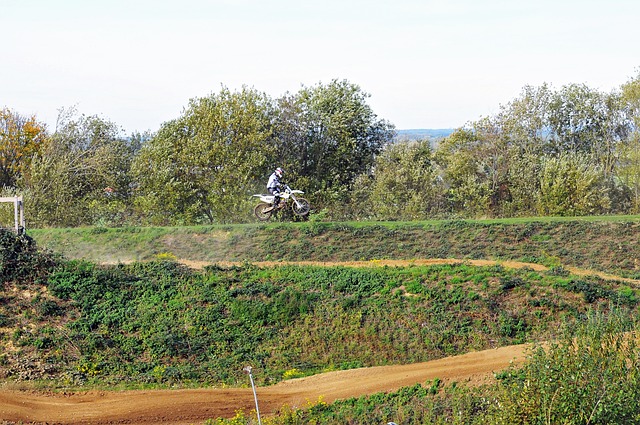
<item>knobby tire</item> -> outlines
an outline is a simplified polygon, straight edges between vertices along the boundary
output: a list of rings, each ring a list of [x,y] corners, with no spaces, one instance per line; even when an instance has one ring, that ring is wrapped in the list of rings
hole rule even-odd
[[[272,216],[273,212],[273,210],[267,211],[263,211],[271,206],[272,205],[264,202],[263,202],[257,205],[254,209],[254,213],[257,219],[261,221],[267,221]]]
[[[292,204],[292,210],[295,215],[300,216],[306,216],[310,211],[310,205],[309,201],[303,198],[296,198],[300,206],[297,205],[295,201]]]

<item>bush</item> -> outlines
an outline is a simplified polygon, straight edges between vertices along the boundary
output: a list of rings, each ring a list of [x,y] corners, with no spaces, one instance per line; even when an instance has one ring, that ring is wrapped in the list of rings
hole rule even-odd
[[[8,230],[0,229],[0,277],[4,283],[20,279],[24,281],[32,281],[41,276],[52,268],[55,264],[55,260],[53,254],[38,251],[35,241],[30,237],[25,234],[18,235]]]
[[[562,339],[547,346],[538,346],[532,351],[526,364],[520,369],[513,369],[502,377],[502,393],[491,424],[546,424],[551,423],[574,424],[606,424],[615,423],[640,424],[640,412],[637,407],[640,396],[640,368],[638,362],[640,351],[634,333],[629,333],[630,323],[619,311],[608,314],[591,312],[582,324],[568,326]]]

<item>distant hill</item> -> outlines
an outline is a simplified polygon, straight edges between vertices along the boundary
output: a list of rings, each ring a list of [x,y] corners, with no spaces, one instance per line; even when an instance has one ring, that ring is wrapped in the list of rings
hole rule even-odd
[[[397,130],[397,140],[410,140],[433,139],[438,139],[443,138],[448,136],[456,130],[454,129],[405,129],[401,130]]]

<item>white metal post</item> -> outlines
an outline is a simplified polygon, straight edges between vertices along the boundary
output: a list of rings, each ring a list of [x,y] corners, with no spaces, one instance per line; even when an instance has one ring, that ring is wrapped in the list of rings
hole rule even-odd
[[[19,195],[18,199],[19,205],[20,219],[20,226],[23,232],[26,230],[26,225],[24,213],[24,206],[23,197]]]
[[[19,217],[19,206],[18,197],[16,196],[14,200],[14,219],[15,225],[14,227],[17,234],[19,231],[19,222],[20,224]]]
[[[261,425],[261,421],[258,403],[257,395],[253,378],[252,373],[252,368],[251,366],[247,366],[242,370],[249,375],[250,380],[252,387],[255,402],[258,421],[258,424]]]
[[[25,227],[23,196],[14,196],[12,197],[0,197],[0,203],[9,202],[14,203],[14,226],[16,233],[20,233],[20,228],[24,229]]]

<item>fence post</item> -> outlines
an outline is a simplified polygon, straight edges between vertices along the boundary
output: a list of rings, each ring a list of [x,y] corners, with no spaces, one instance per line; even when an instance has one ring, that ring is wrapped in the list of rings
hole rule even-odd
[[[16,233],[18,233],[19,225],[19,205],[18,198],[17,195],[14,201],[14,220],[15,224],[14,227],[16,231]]]
[[[18,199],[19,207],[19,221],[20,223],[18,228],[17,229],[18,233],[23,233],[26,229],[26,223],[24,213],[24,206],[23,197],[19,195]]]
[[[257,395],[253,378],[252,373],[252,368],[251,366],[247,366],[243,368],[244,372],[249,375],[250,380],[253,391],[254,398],[256,407],[256,411],[258,420],[258,424],[261,425],[261,421]]]
[[[22,196],[16,196],[12,197],[0,197],[0,202],[12,202],[14,205],[14,227],[17,234],[19,234],[23,232],[25,228],[24,205]]]

